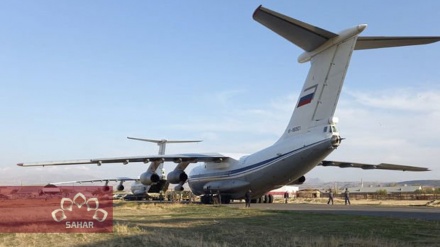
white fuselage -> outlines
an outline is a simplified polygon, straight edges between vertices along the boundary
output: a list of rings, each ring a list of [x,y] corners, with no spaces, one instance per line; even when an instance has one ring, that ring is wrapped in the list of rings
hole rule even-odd
[[[260,151],[250,155],[244,156],[237,160],[230,158],[226,161],[222,163],[204,163],[194,168],[189,174],[188,183],[193,193],[197,195],[207,194],[211,191],[229,195],[233,199],[243,198],[247,190],[251,189],[254,197],[258,197],[266,193],[271,190],[292,182],[301,177],[317,165],[338,146],[332,141],[336,136],[339,142],[339,134],[327,126],[320,126],[298,135],[297,138],[292,138],[278,141],[273,145]]]

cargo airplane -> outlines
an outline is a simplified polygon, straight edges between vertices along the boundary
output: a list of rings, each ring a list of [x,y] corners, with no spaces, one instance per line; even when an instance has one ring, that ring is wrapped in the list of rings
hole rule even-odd
[[[434,43],[440,40],[439,36],[423,37],[392,37],[376,36],[364,37],[359,35],[368,26],[363,24],[335,33],[314,26],[259,6],[252,15],[255,20],[304,50],[298,58],[299,63],[310,62],[311,66],[293,111],[291,118],[282,136],[272,145],[252,154],[239,157],[232,157],[218,153],[204,154],[200,153],[152,155],[132,157],[108,158],[36,163],[20,163],[19,166],[27,167],[36,166],[71,165],[118,163],[143,162],[149,165],[148,169],[140,175],[140,182],[145,185],[153,185],[161,179],[155,170],[164,162],[173,162],[177,164],[176,168],[167,175],[167,182],[177,184],[174,190],[183,190],[183,184],[187,182],[193,193],[201,196],[202,202],[207,202],[209,193],[220,193],[223,202],[227,203],[232,199],[243,199],[247,191],[251,189],[253,199],[260,198],[268,192],[284,185],[300,184],[305,181],[305,174],[317,166],[332,166],[344,168],[380,169],[410,171],[428,171],[428,168],[383,163],[379,164],[367,164],[326,160],[326,157],[340,146],[342,139],[337,127],[338,122],[334,114],[353,50],[360,50]],[[190,163],[201,163],[190,171],[189,175],[184,171]]]

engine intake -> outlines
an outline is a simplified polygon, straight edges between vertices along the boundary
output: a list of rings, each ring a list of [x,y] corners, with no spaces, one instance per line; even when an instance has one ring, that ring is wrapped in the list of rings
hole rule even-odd
[[[183,191],[184,190],[183,186],[179,184],[180,185],[176,185],[174,189],[176,191]]]
[[[118,184],[120,185],[117,185],[116,189],[118,190],[116,191],[123,191],[124,190],[124,186],[122,184]]]
[[[140,175],[140,181],[143,185],[148,186],[154,183],[155,183],[159,182],[160,178],[158,174],[157,173],[145,172]]]
[[[188,178],[188,176],[184,171],[180,170],[175,170],[171,172],[167,175],[167,178],[168,182],[173,184],[177,184],[181,182],[185,182]]]

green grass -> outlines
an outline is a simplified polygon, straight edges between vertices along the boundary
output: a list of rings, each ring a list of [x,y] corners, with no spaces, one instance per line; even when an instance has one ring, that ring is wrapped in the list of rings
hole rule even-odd
[[[167,246],[205,246],[209,247],[238,246],[408,246],[440,246],[440,221],[429,221],[380,217],[324,214],[307,213],[292,211],[274,211],[206,205],[178,205],[159,204],[155,205],[132,202],[122,202],[115,205],[114,212],[114,233],[110,234],[0,234],[0,246],[7,246]]]

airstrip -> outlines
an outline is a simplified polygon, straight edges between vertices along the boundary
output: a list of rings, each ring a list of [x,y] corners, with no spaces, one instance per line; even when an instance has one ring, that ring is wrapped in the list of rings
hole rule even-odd
[[[338,205],[316,204],[309,204],[303,203],[299,204],[295,203],[294,204],[275,203],[271,204],[252,204],[251,207],[256,209],[271,210],[283,210],[313,213],[355,215],[389,217],[407,219],[431,220],[440,221],[440,207],[415,206],[396,206],[388,205],[384,206],[376,205]],[[230,204],[231,207],[243,207],[243,204]]]

